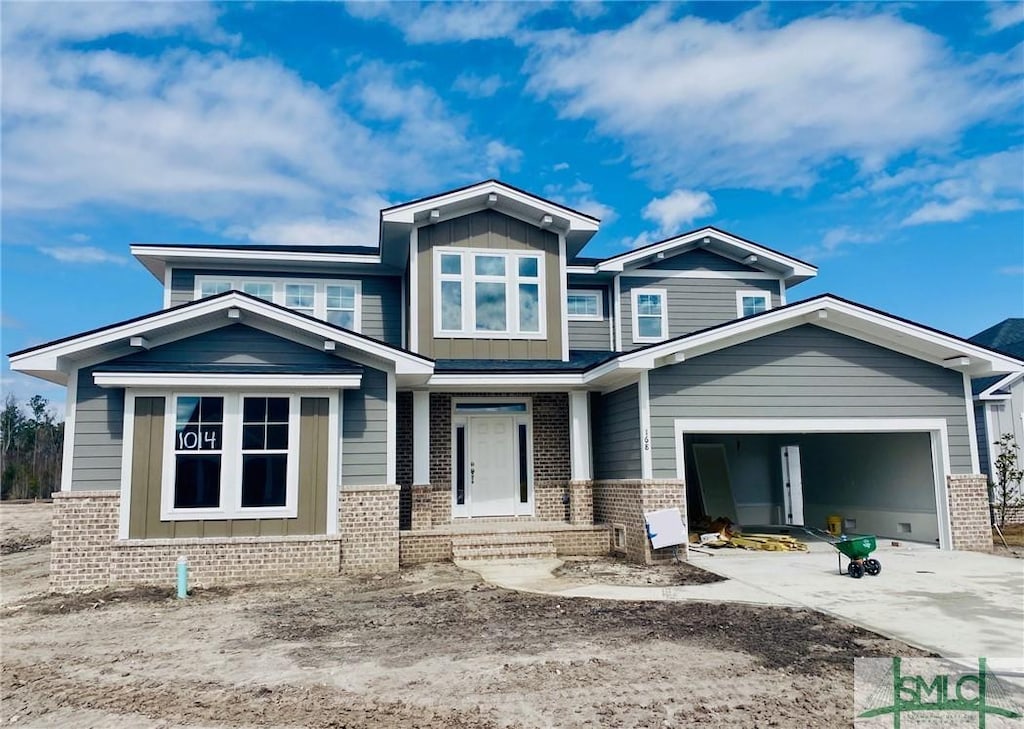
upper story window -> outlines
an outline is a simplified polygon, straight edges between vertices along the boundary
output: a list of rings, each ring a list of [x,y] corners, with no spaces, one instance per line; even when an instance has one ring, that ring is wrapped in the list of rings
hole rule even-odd
[[[232,290],[238,290],[261,299],[287,307],[301,313],[325,320],[333,324],[358,332],[361,328],[361,282],[327,279],[301,279],[295,280],[254,277],[227,278],[214,276],[195,276],[195,298],[202,298]]]
[[[598,321],[603,320],[603,296],[600,290],[576,290],[568,290],[567,299],[567,315],[570,320],[591,320]]]
[[[544,254],[493,250],[452,248],[435,250],[435,302],[434,323],[435,337],[456,337],[543,338],[545,322]]]
[[[770,293],[763,291],[741,291],[736,291],[737,303],[737,316],[741,318],[749,316],[771,309]]]
[[[171,520],[210,518],[284,518],[296,516],[297,508],[299,407],[297,396],[232,394],[179,394],[168,397],[172,409],[166,425],[170,442],[163,468],[164,478],[161,518]]]
[[[667,297],[665,289],[632,288],[632,313],[633,339],[634,343],[651,343],[661,341],[668,338],[667,309]]]

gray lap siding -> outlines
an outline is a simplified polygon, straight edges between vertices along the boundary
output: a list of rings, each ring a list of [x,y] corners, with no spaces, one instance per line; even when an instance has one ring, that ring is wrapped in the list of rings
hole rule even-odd
[[[968,473],[972,471],[966,407],[962,377],[960,373],[812,325],[806,325],[652,371],[649,376],[653,477],[676,478],[675,418],[940,418],[946,420],[952,473]]]
[[[778,280],[760,279],[678,278],[663,277],[631,277],[624,273],[620,280],[620,300],[622,343],[622,351],[630,351],[646,345],[633,342],[632,301],[632,290],[649,288],[664,289],[667,297],[668,337],[673,338],[737,319],[737,305],[736,292],[740,290],[755,290],[769,292],[773,309],[781,305]]]
[[[591,395],[593,438],[592,442],[594,477],[599,480],[624,479],[637,479],[641,478],[639,407],[638,385],[634,384],[603,395]]]
[[[361,387],[357,390],[346,390],[343,395],[342,452],[342,485],[378,485],[387,483],[387,373],[365,367]]]
[[[86,491],[99,490],[120,490],[123,435],[124,391],[120,389],[104,389],[93,384],[93,372],[103,366],[78,370],[77,395],[73,405],[75,417],[72,470],[72,490]]]

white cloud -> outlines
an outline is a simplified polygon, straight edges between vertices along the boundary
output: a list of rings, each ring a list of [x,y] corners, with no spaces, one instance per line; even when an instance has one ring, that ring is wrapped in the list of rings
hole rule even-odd
[[[544,195],[553,201],[597,218],[605,224],[609,224],[617,219],[618,215],[614,208],[598,200],[594,193],[593,185],[582,180],[578,180],[570,186],[551,184],[544,187]]]
[[[62,263],[77,264],[95,264],[110,263],[122,265],[128,262],[126,258],[116,255],[97,247],[91,246],[61,246],[57,247],[43,247],[37,248],[40,252]]]
[[[65,416],[66,392],[64,388],[18,372],[5,371],[0,378],[0,392],[5,400],[8,395],[12,395],[18,403],[25,407],[29,399],[35,395],[41,395],[47,399],[49,408],[53,411],[54,417],[57,422],[63,421]]]
[[[864,230],[845,225],[826,230],[818,245],[809,247],[796,254],[803,259],[818,260],[843,255],[849,246],[879,243],[886,239],[881,232]]]
[[[236,225],[227,229],[226,234],[232,237],[246,239],[254,243],[281,245],[351,245],[376,246],[378,241],[379,210],[389,205],[388,201],[376,195],[365,195],[348,199],[336,217],[314,216],[294,218],[281,218],[265,221],[252,226]]]
[[[667,234],[678,233],[681,226],[689,226],[694,220],[712,215],[716,211],[716,207],[712,198],[707,192],[684,189],[679,189],[662,198],[655,198],[646,205],[642,212],[643,217],[658,224],[660,232]]]
[[[1017,276],[1024,276],[1024,265],[1017,265],[1013,266],[1006,266],[998,269],[998,273],[1002,275]]]
[[[556,172],[563,171],[569,169],[570,165],[566,162],[560,162],[555,164],[551,169]]]
[[[84,243],[90,240],[90,236],[86,234],[82,233],[74,233],[69,236],[69,239],[76,243]]]
[[[488,98],[494,96],[503,84],[501,77],[496,74],[485,77],[466,72],[457,76],[452,85],[453,90],[460,92],[471,98],[477,99],[482,98]]]
[[[1024,149],[1019,148],[965,160],[950,166],[935,164],[909,170],[881,179],[873,186],[877,189],[887,189],[902,184],[927,200],[902,221],[904,226],[943,222],[960,222],[978,213],[1016,210],[1024,207]]]
[[[4,44],[30,39],[34,42],[91,40],[123,33],[147,36],[156,36],[186,28],[208,39],[224,40],[224,36],[215,23],[217,14],[212,6],[200,3],[146,2],[61,2],[31,3],[4,3],[2,36]]]
[[[458,2],[404,3],[350,2],[345,6],[353,16],[368,20],[380,20],[388,22],[397,27],[403,34],[407,42],[418,44],[513,38],[524,20],[545,9],[546,4],[537,2]]]
[[[307,82],[273,58],[237,58],[224,51],[169,48],[157,55],[134,56],[100,47],[66,44],[115,32],[153,33],[190,27],[216,38],[211,12],[191,4],[156,5],[134,4],[76,3],[73,29],[50,4],[18,5],[16,14],[4,9],[3,207],[5,216],[25,219],[68,215],[86,205],[104,205],[182,217],[212,230],[245,220],[254,235],[260,227],[283,234],[289,221],[349,222],[352,200],[372,195],[383,200],[392,189],[409,195],[436,188],[437,184],[475,180],[517,166],[522,153],[501,141],[474,133],[467,119],[452,113],[432,88],[404,80],[401,70],[378,63],[364,63],[327,90]],[[48,7],[55,21],[43,31]],[[366,213],[375,227],[377,210]]]
[[[988,12],[986,17],[990,30],[997,32],[1024,22],[1024,3],[1014,0],[1007,2],[990,2],[988,6]]]
[[[529,90],[554,102],[565,119],[591,119],[601,133],[624,141],[633,161],[657,181],[678,186],[735,186],[774,190],[813,185],[821,169],[836,161],[851,160],[865,170],[879,170],[887,161],[923,146],[956,142],[965,128],[980,120],[997,118],[1019,99],[1020,64],[1015,55],[985,57],[969,62],[953,56],[940,38],[893,15],[822,15],[800,18],[780,27],[767,27],[763,19],[744,17],[731,24],[691,17],[673,18],[674,6],[657,5],[628,26],[586,34],[573,29],[530,34]]]

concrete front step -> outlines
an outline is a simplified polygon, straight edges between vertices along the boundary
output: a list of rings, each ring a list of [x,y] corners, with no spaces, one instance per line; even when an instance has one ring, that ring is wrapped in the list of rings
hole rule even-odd
[[[525,533],[480,533],[456,535],[452,536],[452,555],[454,561],[548,559],[556,559],[556,550],[553,538],[549,535]]]

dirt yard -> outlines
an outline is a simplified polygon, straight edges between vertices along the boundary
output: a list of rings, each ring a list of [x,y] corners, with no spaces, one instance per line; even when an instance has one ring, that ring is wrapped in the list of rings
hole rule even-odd
[[[377,578],[336,578],[201,591],[184,601],[173,600],[170,588],[106,591],[75,597],[42,594],[48,547],[41,545],[1,557],[2,724],[17,727],[456,727],[834,727],[851,725],[853,656],[920,655],[919,651],[813,612],[700,603],[626,603],[520,594],[484,585],[475,575],[444,564]],[[0,504],[0,524],[25,526],[38,510]]]

